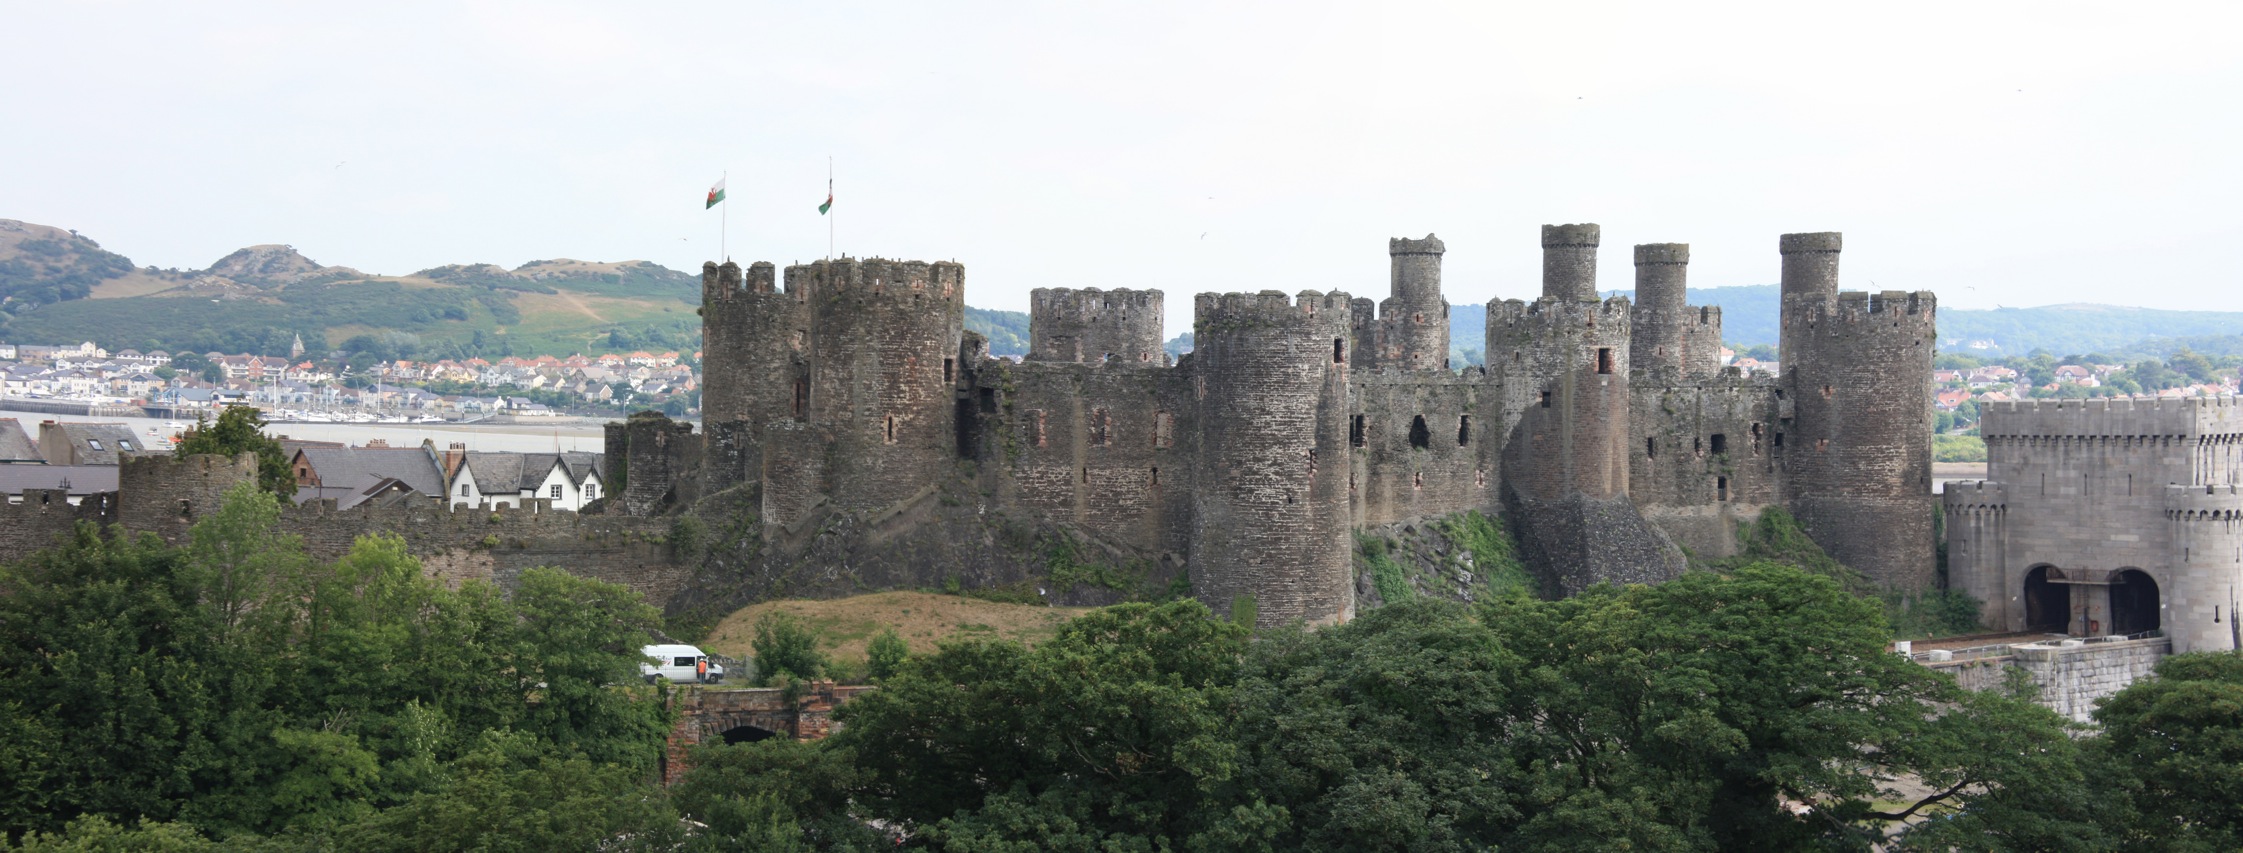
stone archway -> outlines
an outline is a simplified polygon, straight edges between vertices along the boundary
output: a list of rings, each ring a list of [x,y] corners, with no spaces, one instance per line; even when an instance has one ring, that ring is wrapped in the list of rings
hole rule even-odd
[[[2044,564],[2033,567],[2026,575],[2023,590],[2026,619],[2025,630],[2050,633],[2069,633],[2072,614],[2071,587],[2067,584],[2050,582],[2049,576],[2053,567]]]
[[[2161,599],[2158,585],[2148,573],[2138,569],[2126,568],[2113,574],[2110,589],[2111,634],[2128,635],[2161,629]]]
[[[722,742],[727,745],[757,742],[778,736],[777,732],[751,724],[738,726],[722,731],[720,735]]]

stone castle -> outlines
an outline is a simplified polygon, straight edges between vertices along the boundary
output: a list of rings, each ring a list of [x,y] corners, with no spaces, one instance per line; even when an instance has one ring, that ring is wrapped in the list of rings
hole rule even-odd
[[[1783,235],[1781,378],[1720,368],[1721,309],[1686,305],[1687,244],[1635,246],[1636,300],[1597,297],[1598,226],[1544,226],[1541,296],[1488,303],[1484,367],[1453,368],[1439,238],[1390,240],[1390,295],[1379,303],[1338,292],[1200,294],[1195,300],[1194,351],[1172,362],[1163,351],[1161,291],[1039,288],[1032,296],[1031,352],[1020,362],[991,357],[983,337],[964,330],[964,268],[958,264],[846,258],[787,267],[711,263],[704,266],[705,433],[651,417],[609,426],[608,459],[622,460],[621,509],[641,516],[677,510],[706,493],[752,494],[765,549],[801,549],[819,531],[859,522],[869,529],[966,490],[982,505],[1031,514],[1188,577],[1194,594],[1222,612],[1248,600],[1261,624],[1346,621],[1355,612],[1354,530],[1475,510],[1506,516],[1547,589],[1569,593],[1600,581],[1658,581],[1683,570],[1685,549],[1703,558],[1733,554],[1737,527],[1769,507],[1787,507],[1830,554],[1887,586],[1915,590],[1934,585],[1934,498],[1929,484],[1935,301],[1931,292],[1839,292],[1840,234]]]
[[[2236,608],[2243,597],[2243,403],[2234,398],[2114,399],[1995,403],[1981,408],[1981,427],[1989,456],[1988,481],[1949,483],[1943,493],[1950,573],[1957,587],[1984,601],[1984,621],[1996,629],[2101,637],[2163,632],[2175,653],[2243,648]]]

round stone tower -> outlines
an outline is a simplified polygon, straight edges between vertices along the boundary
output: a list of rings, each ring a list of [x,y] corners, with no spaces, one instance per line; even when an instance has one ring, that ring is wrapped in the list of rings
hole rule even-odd
[[[708,490],[713,491],[760,476],[762,427],[775,420],[801,416],[796,404],[807,376],[808,312],[801,293],[776,291],[773,264],[758,261],[743,271],[736,263],[709,263],[703,267],[703,404]]]
[[[1570,224],[1566,225],[1542,225],[1541,239],[1544,252],[1542,297],[1577,302],[1596,301],[1597,250],[1600,244],[1600,227],[1595,224]]]
[[[1160,290],[1036,288],[1031,293],[1030,348],[1025,360],[1058,362],[1099,363],[1116,357],[1125,363],[1165,364],[1163,329],[1163,294]]]
[[[1327,625],[1352,619],[1354,605],[1347,483],[1347,403],[1349,367],[1343,355],[1350,329],[1350,301],[1344,293],[1301,292],[1296,303],[1276,290],[1258,293],[1200,294],[1195,301],[1195,350],[1188,363],[1200,432],[1201,489],[1196,490],[1189,562],[1195,593],[1220,614],[1251,598],[1261,628],[1299,621]]]
[[[1806,531],[1836,559],[1887,586],[1911,590],[1928,588],[1934,581],[1933,498],[1930,485],[1932,404],[1930,381],[1935,343],[1936,299],[1929,291],[1837,292],[1838,233],[1783,235],[1782,391],[1793,412],[1782,454],[1789,502]]]
[[[1635,279],[1635,297],[1633,302],[1631,347],[1632,367],[1647,374],[1665,371],[1682,372],[1689,349],[1689,335],[1693,322],[1686,300],[1686,288],[1689,245],[1680,243],[1638,245],[1634,247]]]
[[[1450,341],[1448,307],[1441,291],[1441,264],[1446,246],[1433,234],[1423,239],[1391,238],[1388,245],[1391,262],[1390,297],[1380,304],[1380,344],[1376,366],[1408,369],[1447,368]]]
[[[814,332],[804,411],[810,426],[825,438],[828,460],[824,472],[832,504],[843,512],[885,508],[916,494],[948,472],[957,454],[954,388],[964,315],[962,266],[954,263],[841,258],[788,268],[788,292],[806,288]]]

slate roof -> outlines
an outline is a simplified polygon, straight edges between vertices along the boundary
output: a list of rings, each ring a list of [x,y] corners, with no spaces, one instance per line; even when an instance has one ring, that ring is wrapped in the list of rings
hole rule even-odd
[[[505,494],[538,489],[556,464],[564,466],[564,473],[572,484],[581,486],[588,474],[601,474],[603,454],[577,451],[559,453],[528,453],[471,451],[466,454],[466,466],[480,492],[487,494]]]
[[[36,443],[14,418],[0,419],[0,462],[33,462],[44,461]]]
[[[0,495],[17,495],[27,489],[67,489],[72,496],[82,496],[102,492],[113,492],[118,490],[119,467],[112,465],[76,465],[0,464]]]
[[[120,424],[65,422],[50,424],[42,423],[42,440],[49,429],[58,431],[63,441],[68,444],[77,464],[86,465],[120,465],[120,452],[148,453],[162,451],[155,443],[135,434],[129,425]],[[50,464],[70,464],[71,456],[47,459]]]
[[[297,454],[308,463],[315,478],[326,487],[363,487],[367,477],[399,479],[421,495],[441,495],[445,489],[444,478],[433,455],[422,447],[397,448],[303,447]]]

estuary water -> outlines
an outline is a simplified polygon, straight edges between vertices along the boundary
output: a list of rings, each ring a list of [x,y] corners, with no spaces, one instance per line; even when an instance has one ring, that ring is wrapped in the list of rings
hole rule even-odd
[[[527,452],[581,451],[603,452],[605,439],[600,424],[574,421],[556,425],[516,424],[478,425],[400,424],[288,423],[268,425],[266,432],[277,437],[364,445],[374,439],[383,439],[392,447],[416,447],[425,439],[433,442],[440,452],[454,442],[466,444],[468,450]],[[40,421],[127,424],[137,436],[157,447],[158,440],[167,443],[175,431],[170,424],[192,425],[192,419],[172,420],[137,417],[108,417],[20,412],[0,409],[0,418],[15,418],[35,442]]]

